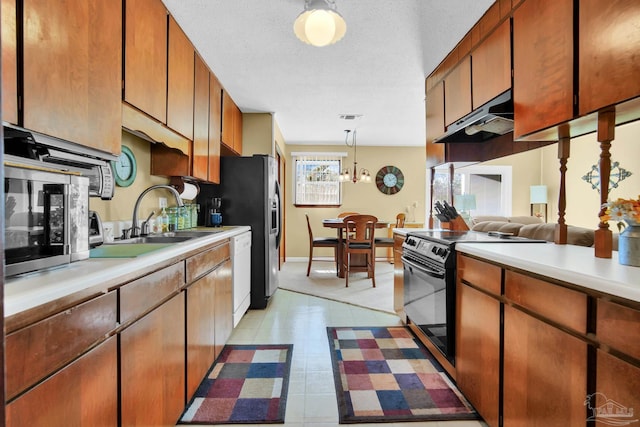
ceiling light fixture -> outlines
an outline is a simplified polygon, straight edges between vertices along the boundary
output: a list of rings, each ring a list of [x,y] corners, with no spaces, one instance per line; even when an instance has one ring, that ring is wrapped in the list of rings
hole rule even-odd
[[[354,147],[354,153],[353,174],[351,175],[349,168],[344,169],[339,178],[340,181],[343,182],[350,181],[354,183],[361,182],[371,182],[371,177],[369,171],[363,167],[358,173],[357,164],[357,155],[356,132],[355,128],[353,131],[353,135],[351,144],[349,144],[348,140],[351,130],[347,129],[345,138],[345,144],[349,147]]]
[[[305,9],[296,19],[294,25],[294,31],[296,35],[301,41],[314,46],[320,47],[335,43],[341,39],[346,33],[346,22],[337,10],[336,5],[334,0],[305,0]]]

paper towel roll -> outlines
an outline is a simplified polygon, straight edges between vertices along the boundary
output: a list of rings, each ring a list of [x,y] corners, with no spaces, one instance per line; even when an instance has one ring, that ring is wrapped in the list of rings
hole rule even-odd
[[[192,200],[196,198],[198,193],[198,188],[196,185],[188,183],[184,183],[184,188],[182,192],[180,194],[181,199],[186,200]]]

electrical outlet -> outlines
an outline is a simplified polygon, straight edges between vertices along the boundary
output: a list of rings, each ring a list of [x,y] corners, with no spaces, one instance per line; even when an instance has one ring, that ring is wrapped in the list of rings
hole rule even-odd
[[[166,208],[167,206],[167,198],[161,197],[159,197],[159,208]]]

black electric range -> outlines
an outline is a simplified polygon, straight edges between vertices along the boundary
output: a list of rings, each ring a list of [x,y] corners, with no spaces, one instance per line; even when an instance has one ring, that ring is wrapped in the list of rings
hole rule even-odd
[[[456,277],[456,254],[455,247],[457,243],[548,243],[543,240],[535,240],[514,236],[508,233],[440,230],[426,230],[408,233],[404,242],[402,259],[404,271],[404,309],[409,321],[419,327],[431,341],[454,366],[455,364],[455,299]]]

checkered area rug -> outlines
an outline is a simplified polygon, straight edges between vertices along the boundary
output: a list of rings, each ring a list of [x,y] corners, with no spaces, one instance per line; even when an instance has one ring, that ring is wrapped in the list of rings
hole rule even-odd
[[[385,422],[480,419],[477,413],[450,380],[442,368],[425,347],[417,340],[410,330],[404,327],[327,327],[332,357],[335,384],[339,410],[340,423]]]
[[[284,423],[289,378],[293,345],[226,345],[199,387],[180,420],[180,424]]]

